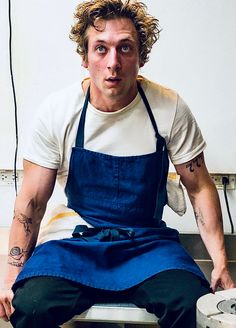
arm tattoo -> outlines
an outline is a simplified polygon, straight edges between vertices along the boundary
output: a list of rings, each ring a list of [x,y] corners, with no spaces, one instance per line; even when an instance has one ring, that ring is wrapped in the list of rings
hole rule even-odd
[[[8,264],[18,267],[22,267],[24,263],[23,263],[22,259],[25,255],[28,252],[24,250],[17,246],[16,246],[12,248],[9,253],[9,257],[11,258],[8,262]]]
[[[197,224],[200,223],[203,227],[205,224],[205,223],[204,219],[200,210],[196,211],[198,210],[194,210],[194,213]]]
[[[14,218],[14,219],[16,218],[19,222],[23,224],[26,235],[27,236],[31,233],[30,226],[32,223],[32,219],[28,217],[21,213],[15,213]]]
[[[24,263],[23,262],[9,261],[8,260],[8,264],[16,267],[23,267]]]
[[[203,162],[203,155],[201,154],[189,162],[186,166],[187,169],[188,167],[190,172],[194,172],[196,167],[201,167],[201,166]]]
[[[23,257],[26,252],[27,254],[27,251],[25,251],[19,247],[17,246],[14,247],[10,250],[9,255],[11,257],[15,260],[19,260]]]

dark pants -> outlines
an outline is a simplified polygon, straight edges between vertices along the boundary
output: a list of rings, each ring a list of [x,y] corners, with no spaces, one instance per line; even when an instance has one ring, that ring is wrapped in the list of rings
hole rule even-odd
[[[96,303],[126,302],[135,304],[140,307],[146,308],[148,312],[154,313],[159,319],[158,324],[164,328],[196,328],[196,302],[199,297],[210,292],[209,287],[202,282],[199,278],[188,272],[181,270],[169,270],[160,273],[138,285],[124,291],[107,291],[91,288],[65,279],[54,277],[37,277],[29,279],[22,283],[17,289],[13,300],[13,304],[15,311],[11,317],[11,322],[14,328],[56,328],[76,315],[81,313]]]

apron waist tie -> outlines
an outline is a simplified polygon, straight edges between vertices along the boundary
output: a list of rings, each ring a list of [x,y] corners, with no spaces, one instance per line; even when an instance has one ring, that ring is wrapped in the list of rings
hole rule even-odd
[[[116,241],[128,239],[132,239],[135,234],[135,232],[130,228],[91,228],[85,225],[77,225],[74,230],[72,234],[73,238],[81,238],[85,240],[104,241]]]

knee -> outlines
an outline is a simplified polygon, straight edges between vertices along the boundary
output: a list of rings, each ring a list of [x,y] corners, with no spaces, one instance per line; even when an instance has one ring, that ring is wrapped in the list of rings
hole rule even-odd
[[[196,301],[187,297],[183,297],[181,298],[177,298],[170,301],[157,300],[153,299],[148,302],[146,306],[146,310],[151,313],[153,313],[157,316],[159,325],[164,328],[183,328],[187,322],[191,322],[190,327],[196,327],[193,325],[196,320]]]
[[[42,315],[48,311],[48,305],[47,307],[48,302],[45,302],[45,296],[43,291],[41,291],[33,289],[29,289],[26,287],[21,287],[16,290],[12,303],[16,313],[22,315],[29,317],[34,317],[38,315],[36,314]]]
[[[165,300],[161,302],[158,299],[157,301],[153,300],[148,305],[147,310],[154,313],[159,319],[159,323],[161,327],[172,328],[180,328],[185,327],[187,322],[189,328],[196,328],[196,303],[199,295],[194,295],[190,293],[183,293],[180,297],[180,295]]]
[[[173,291],[168,293],[165,297],[148,297],[146,300],[146,307],[147,311],[155,314],[159,319],[158,321],[161,327],[176,328],[185,327],[186,323],[189,323],[188,328],[196,328],[196,305],[198,298],[203,294],[208,292],[206,288],[204,293],[202,290],[196,291],[192,291],[182,288],[182,292],[177,291],[173,287]]]
[[[10,319],[13,327],[27,327],[25,326],[32,327],[40,327],[39,322],[46,322],[49,318],[49,312],[50,314],[49,306],[49,302],[47,302],[47,296],[48,290],[43,288],[38,288],[34,283],[34,282],[29,280],[18,288],[15,293],[12,303],[15,310]]]

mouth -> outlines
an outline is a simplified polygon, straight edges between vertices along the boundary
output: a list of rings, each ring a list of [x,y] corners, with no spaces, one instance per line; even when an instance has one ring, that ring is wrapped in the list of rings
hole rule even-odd
[[[122,78],[116,77],[110,77],[106,79],[105,80],[106,86],[109,88],[116,88],[120,85],[121,79]]]
[[[117,82],[121,81],[121,78],[117,77],[110,77],[105,80],[108,82],[112,82],[110,83]]]

